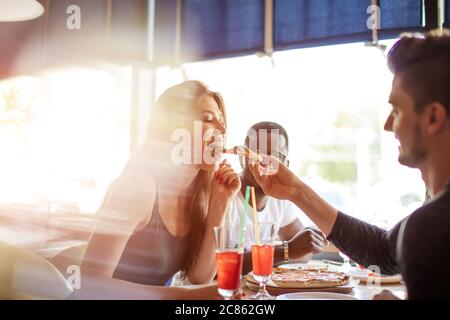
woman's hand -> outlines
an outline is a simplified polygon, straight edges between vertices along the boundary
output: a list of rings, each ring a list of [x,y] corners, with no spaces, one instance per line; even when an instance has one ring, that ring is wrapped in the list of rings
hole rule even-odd
[[[188,276],[191,283],[199,284],[210,282],[214,277],[216,271],[215,252],[214,227],[224,225],[230,202],[239,191],[241,186],[240,178],[225,160],[219,165],[219,169],[214,174],[211,186],[208,208],[208,212],[206,218],[206,226],[199,255],[194,268]]]
[[[261,187],[266,195],[281,199],[291,200],[296,190],[296,186],[300,181],[288,168],[275,157],[263,155],[263,162],[253,163],[249,163],[249,168],[253,175],[256,181]]]
[[[215,172],[212,183],[210,199],[217,203],[217,201],[227,203],[234,198],[234,197],[239,191],[241,187],[241,183],[240,179],[238,175],[232,168],[230,164],[225,160],[221,162],[218,170]]]

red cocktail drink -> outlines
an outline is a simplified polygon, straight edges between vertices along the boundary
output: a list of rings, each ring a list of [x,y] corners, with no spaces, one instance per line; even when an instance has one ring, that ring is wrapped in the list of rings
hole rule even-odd
[[[269,244],[252,244],[252,258],[253,274],[256,276],[260,275],[263,276],[267,276],[271,275],[273,267],[274,255],[274,246]]]
[[[274,255],[275,250],[274,243],[276,232],[276,227],[274,223],[270,222],[259,222],[255,224],[255,232],[252,233],[252,250],[251,248],[252,255],[253,277],[258,281],[260,288],[257,294],[250,296],[251,299],[262,300],[269,300],[274,298],[266,291],[266,283],[270,278],[273,269]]]
[[[237,250],[233,251],[230,250],[226,251],[216,251],[217,276],[219,293],[231,296],[240,288],[240,279],[242,271],[243,256],[242,252]]]

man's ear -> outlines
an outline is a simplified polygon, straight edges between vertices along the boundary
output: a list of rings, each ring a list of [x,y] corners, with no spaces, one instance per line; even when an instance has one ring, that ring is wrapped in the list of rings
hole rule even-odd
[[[445,127],[449,117],[445,108],[443,104],[438,102],[433,102],[426,107],[426,109],[427,133],[434,135],[441,132]]]

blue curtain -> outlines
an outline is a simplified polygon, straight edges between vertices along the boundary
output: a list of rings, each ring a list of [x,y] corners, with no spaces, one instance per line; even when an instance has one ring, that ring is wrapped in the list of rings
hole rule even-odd
[[[360,41],[366,41],[370,40],[370,33],[366,26],[366,22],[369,15],[365,13],[367,8],[370,4],[370,0],[284,0],[280,1],[275,1],[275,13],[274,40],[276,49],[287,49],[311,46]]]
[[[371,30],[366,26],[370,15],[371,0],[275,0],[275,39],[276,49],[287,49],[321,45],[326,45],[371,40]],[[421,0],[379,0],[380,9],[381,27],[379,31],[379,37],[383,39],[396,37],[403,31],[421,31]]]
[[[422,0],[380,0],[380,6],[381,10],[380,14],[381,18],[381,23],[380,38],[384,39],[398,37],[400,33],[407,31],[423,31],[422,24]]]
[[[183,0],[185,6],[183,13],[182,34],[183,52],[187,58],[202,57],[209,57],[226,56],[232,54],[252,53],[259,50],[262,50],[264,41],[264,0],[228,0],[224,1],[198,0]]]
[[[263,50],[264,38],[264,0],[183,0],[182,5],[180,61],[191,61],[256,53]],[[371,4],[371,0],[274,0],[274,48],[278,50],[371,40],[371,30],[366,26],[371,14],[367,12]],[[421,31],[421,0],[379,0],[381,22],[380,39],[397,37],[402,31]],[[158,62],[174,62],[176,0],[156,0],[156,57]]]
[[[181,57],[183,61],[188,61],[253,53],[263,49],[264,11],[264,0],[183,0],[182,4],[181,33]],[[156,4],[156,26],[155,43],[156,57],[158,61],[174,60],[176,8],[176,0],[158,0]]]

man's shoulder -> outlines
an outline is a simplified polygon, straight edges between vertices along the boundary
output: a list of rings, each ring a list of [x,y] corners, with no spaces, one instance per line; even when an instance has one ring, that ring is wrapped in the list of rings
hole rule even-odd
[[[408,218],[405,232],[412,236],[419,234],[428,234],[434,237],[438,235],[450,237],[450,232],[448,232],[450,224],[450,191],[446,191],[435,199],[428,202],[414,211]]]
[[[407,219],[402,239],[401,258],[403,262],[404,272],[408,272],[409,280],[416,279],[421,277],[417,270],[421,270],[425,269],[431,272],[440,273],[435,264],[431,269],[432,263],[439,263],[439,270],[446,270],[450,267],[449,260],[445,258],[445,254],[448,250],[448,244],[450,241],[450,198],[448,194],[445,194],[425,204],[413,212]]]
[[[429,220],[436,219],[440,219],[438,220],[444,219],[450,221],[450,190],[446,190],[442,194],[426,203],[414,211],[410,216],[409,221],[413,221],[418,223],[421,222],[425,222]]]

